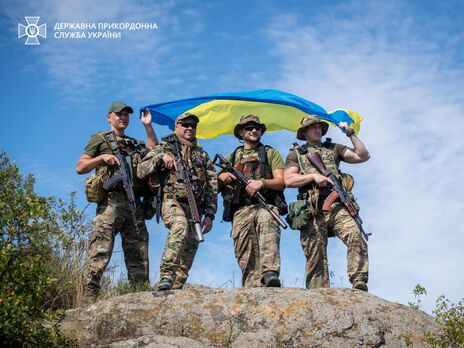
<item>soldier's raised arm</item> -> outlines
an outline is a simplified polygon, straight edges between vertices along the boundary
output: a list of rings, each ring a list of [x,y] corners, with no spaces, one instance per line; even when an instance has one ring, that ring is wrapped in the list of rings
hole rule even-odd
[[[152,125],[152,117],[150,112],[149,109],[144,109],[140,116],[141,121],[145,128],[147,135],[147,141],[146,146],[148,149],[152,149],[157,145],[159,144],[157,137]]]
[[[346,135],[347,135],[353,144],[353,148],[347,148],[341,155],[342,161],[349,163],[361,163],[366,161],[370,158],[370,154],[362,141],[354,134],[354,130],[350,128],[346,122],[340,122],[339,127],[345,130]]]

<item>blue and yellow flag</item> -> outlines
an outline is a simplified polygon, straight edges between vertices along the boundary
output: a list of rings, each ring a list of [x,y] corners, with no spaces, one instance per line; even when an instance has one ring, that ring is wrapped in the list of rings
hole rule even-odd
[[[198,116],[200,120],[197,131],[197,138],[208,139],[224,134],[232,134],[235,126],[243,115],[252,114],[259,116],[262,123],[266,124],[267,131],[275,131],[284,129],[295,132],[299,127],[301,120],[308,115],[316,115],[328,123],[337,126],[341,122],[346,122],[358,133],[360,128],[361,116],[353,111],[342,109],[327,112],[317,104],[292,94],[277,90],[264,89],[245,92],[216,94],[208,96],[185,99],[144,106],[141,110],[148,108],[152,115],[153,122],[162,125],[167,125],[170,129],[174,129],[174,121],[182,113],[189,112]]]

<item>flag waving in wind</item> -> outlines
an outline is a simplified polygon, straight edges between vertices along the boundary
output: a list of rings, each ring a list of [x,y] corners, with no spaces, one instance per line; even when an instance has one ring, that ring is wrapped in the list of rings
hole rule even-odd
[[[259,116],[262,122],[266,124],[267,131],[273,131],[285,129],[291,131],[296,131],[299,127],[301,120],[308,115],[316,115],[323,120],[334,126],[338,126],[339,122],[345,122],[358,133],[362,119],[361,115],[349,110],[339,109],[328,112],[318,105],[305,99],[292,94],[277,90],[266,89],[246,92],[216,94],[208,96],[185,99],[144,106],[141,110],[148,108],[152,115],[153,122],[162,125],[167,125],[170,129],[174,129],[174,121],[180,114],[187,112],[197,115],[200,120],[197,131],[197,138],[208,139],[224,134],[232,134],[235,126],[243,115],[252,114]]]

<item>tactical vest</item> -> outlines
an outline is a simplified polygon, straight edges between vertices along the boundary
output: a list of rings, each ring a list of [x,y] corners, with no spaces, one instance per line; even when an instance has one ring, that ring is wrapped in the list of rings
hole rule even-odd
[[[191,156],[185,160],[192,184],[192,190],[193,190],[196,202],[201,206],[203,203],[205,195],[207,163],[203,150],[199,147],[191,147]],[[164,197],[175,196],[178,201],[187,201],[187,192],[184,183],[180,182],[179,181],[176,175],[173,171],[169,171],[166,178],[164,180],[163,189],[163,193],[168,195]],[[171,151],[169,145],[165,143],[165,149],[170,155],[174,156]],[[187,146],[182,143],[181,148],[182,153],[184,154]]]
[[[231,156],[232,165],[234,165],[238,170],[242,172],[247,179],[251,179],[258,180],[262,178],[264,179],[268,179],[272,178],[272,174],[268,165],[267,164],[267,151],[270,147],[259,143],[258,147],[258,151],[253,151],[245,155],[244,147],[242,146],[235,149]]]
[[[250,180],[269,179],[273,177],[269,166],[267,162],[267,150],[272,147],[268,146],[264,146],[261,142],[258,145],[258,151],[253,151],[249,153],[245,154],[244,148],[243,146],[237,147],[231,155],[231,164],[235,166],[239,171],[243,173],[246,178]],[[245,192],[245,187],[241,187],[241,191],[233,194],[239,194],[239,205],[245,205],[255,204],[258,202],[256,198],[252,198]],[[274,204],[274,198],[269,197],[273,190],[265,190],[263,193],[268,203]]]
[[[130,167],[132,170],[131,177],[133,181],[133,188],[135,194],[142,195],[148,194],[149,190],[145,181],[139,180],[135,174],[137,165],[145,155],[147,151],[144,143],[130,137],[117,137],[111,132],[102,133],[102,132],[98,134],[103,137],[113,153],[114,155],[119,151],[121,155],[125,156],[127,161],[131,164]],[[110,167],[110,176],[114,174],[114,167]]]
[[[315,173],[320,174],[320,172],[313,166],[309,160],[309,156],[314,153],[318,153],[327,169],[341,180],[341,174],[339,170],[335,159],[335,155],[333,151],[335,144],[332,143],[330,138],[327,138],[326,141],[319,146],[315,146],[308,144],[303,145],[294,150],[292,150],[297,152],[299,164],[300,164],[300,172],[304,174],[313,174]],[[312,184],[299,188],[299,195],[300,199],[305,199],[308,192],[308,190],[313,190],[317,187],[312,182]],[[322,197],[326,197],[330,192],[330,188],[318,188]]]

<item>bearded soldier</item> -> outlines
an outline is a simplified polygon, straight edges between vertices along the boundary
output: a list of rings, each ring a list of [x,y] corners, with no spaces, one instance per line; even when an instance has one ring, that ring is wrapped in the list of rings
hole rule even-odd
[[[180,289],[185,284],[197,250],[199,243],[195,238],[195,231],[191,223],[192,211],[188,201],[188,193],[185,181],[181,182],[177,174],[179,169],[177,164],[179,160],[175,154],[171,143],[163,142],[153,150],[149,152],[138,166],[137,174],[140,178],[153,180],[159,184],[162,195],[161,215],[165,225],[170,231],[163,251],[160,268],[160,281],[158,285],[158,290]],[[212,228],[217,206],[217,177],[214,167],[207,154],[196,142],[196,131],[199,120],[197,116],[189,113],[184,113],[175,120],[175,137],[180,143],[181,156],[189,174],[194,195],[194,199],[199,212],[203,217],[201,223],[202,233],[208,233]]]
[[[264,207],[254,198],[257,192],[262,192],[270,209],[279,214],[275,201],[276,195],[284,189],[284,182],[283,173],[284,163],[278,151],[269,146],[265,146],[259,141],[266,130],[266,126],[260,122],[259,116],[247,115],[241,117],[240,121],[234,129],[234,135],[243,142],[243,146],[236,148],[234,152],[227,157],[227,161],[245,175],[248,180],[247,186],[238,186],[232,173],[225,171],[220,174],[218,178],[220,183],[224,186],[223,194],[225,198],[225,209],[233,209],[225,214],[231,214],[232,222],[231,236],[234,242],[235,255],[242,273],[242,287],[280,287],[281,283],[279,278],[280,268],[280,231],[278,223]],[[227,203],[228,190],[232,190],[228,198],[235,197],[233,201]],[[228,222],[227,216],[223,218]],[[283,199],[283,194],[278,196]]]
[[[328,139],[322,143],[320,138],[327,133],[328,124],[322,121],[316,116],[311,115],[303,119],[297,133],[297,139],[306,140],[306,144],[292,149],[286,159],[284,176],[286,187],[295,187],[299,189],[299,195],[298,199],[306,201],[310,215],[306,225],[300,230],[300,239],[306,259],[306,288],[330,287],[327,257],[327,236],[335,236],[342,240],[347,247],[347,265],[349,279],[353,287],[360,290],[367,291],[368,273],[368,254],[367,245],[356,222],[345,207],[338,199],[329,207],[329,211],[322,211],[322,205],[331,192],[332,181],[318,171],[309,159],[311,154],[318,153],[325,167],[339,179],[343,181],[339,166],[340,161],[351,163],[361,163],[367,161],[370,156],[365,146],[346,123],[342,122],[338,125],[347,135],[353,144],[353,148],[333,143]]]
[[[86,283],[85,288],[86,302],[91,302],[95,300],[100,289],[100,281],[103,273],[106,268],[112,253],[116,234],[120,231],[128,278],[129,282],[136,287],[149,282],[148,241],[148,233],[145,225],[140,197],[148,193],[147,187],[134,178],[132,190],[134,201],[130,202],[122,183],[116,184],[107,191],[103,190],[103,182],[113,177],[118,167],[123,165],[121,158],[127,161],[127,168],[131,167],[129,171],[135,170],[137,163],[145,153],[157,143],[156,135],[151,124],[151,116],[149,112],[144,112],[141,116],[141,120],[146,130],[148,140],[146,145],[142,142],[125,135],[125,130],[129,124],[129,114],[133,113],[133,109],[122,101],[111,103],[107,113],[107,119],[110,125],[110,132],[101,132],[91,136],[82,156],[78,160],[76,170],[78,174],[84,174],[96,169],[96,174],[86,182],[86,191],[88,200],[97,203],[97,212],[94,222],[94,227],[89,245],[87,265],[85,279]],[[134,210],[131,215],[131,208]]]

